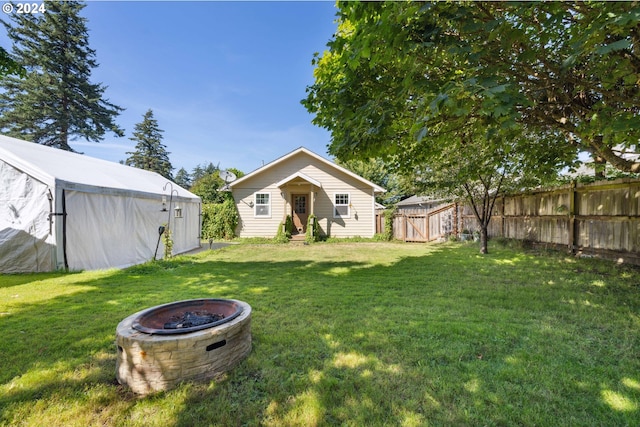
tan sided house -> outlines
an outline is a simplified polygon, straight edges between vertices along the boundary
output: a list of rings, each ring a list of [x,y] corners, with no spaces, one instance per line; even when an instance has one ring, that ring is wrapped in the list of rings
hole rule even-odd
[[[274,237],[287,215],[291,215],[294,223],[294,234],[305,234],[308,216],[313,214],[317,217],[320,235],[336,237],[372,237],[375,233],[375,194],[387,191],[381,187],[342,167],[304,148],[299,148],[229,184],[238,210],[240,219],[236,234],[240,237]]]

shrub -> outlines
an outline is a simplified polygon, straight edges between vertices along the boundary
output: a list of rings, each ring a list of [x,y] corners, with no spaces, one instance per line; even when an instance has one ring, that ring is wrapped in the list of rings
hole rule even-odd
[[[393,217],[395,213],[395,208],[385,209],[384,214],[385,221],[384,224],[384,231],[383,236],[384,240],[388,241],[392,240],[394,235],[393,232]]]
[[[291,234],[287,227],[287,222],[285,219],[285,221],[281,223],[278,225],[278,229],[276,235],[273,240],[273,242],[278,243],[288,243],[291,236]]]
[[[378,242],[383,242],[388,241],[390,240],[387,235],[387,233],[377,233],[373,236],[372,240]]]
[[[318,223],[317,218],[314,214],[310,214],[308,218],[306,231],[305,238],[306,243],[312,243],[318,240]]]
[[[289,239],[290,238],[293,232],[294,228],[293,220],[291,215],[287,215],[285,220],[284,227],[284,231],[287,235]]]
[[[207,239],[211,245],[214,239],[219,239],[229,240],[235,238],[235,230],[238,224],[239,218],[235,203],[232,198],[227,198],[224,202],[215,204],[211,203],[205,203],[202,207],[202,238]]]

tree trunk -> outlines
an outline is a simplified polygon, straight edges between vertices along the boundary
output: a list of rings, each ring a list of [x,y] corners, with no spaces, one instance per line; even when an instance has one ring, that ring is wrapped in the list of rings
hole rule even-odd
[[[484,189],[478,202],[473,196],[473,192],[469,184],[465,182],[464,187],[468,196],[468,200],[472,206],[475,217],[480,227],[480,254],[488,254],[488,228],[496,201],[500,193],[505,175],[501,174],[497,185],[494,191],[491,191],[491,177],[484,179],[480,175],[479,180],[482,184]]]
[[[603,157],[599,156],[594,156],[593,158],[595,171],[594,176],[599,179],[605,179],[605,173],[606,161]]]
[[[487,254],[488,252],[488,229],[487,225],[482,224],[480,228],[480,253],[483,254]]]

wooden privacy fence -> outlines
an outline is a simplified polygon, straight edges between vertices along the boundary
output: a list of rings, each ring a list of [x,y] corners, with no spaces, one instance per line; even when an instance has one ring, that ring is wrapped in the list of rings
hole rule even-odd
[[[496,201],[488,230],[489,238],[501,237],[521,240],[565,249],[573,253],[584,255],[594,255],[640,265],[640,179],[622,179],[615,181],[608,181],[589,184],[573,184],[556,188],[532,191],[520,194],[501,197]],[[452,234],[459,234],[464,230],[475,231],[480,229],[470,206],[451,204],[428,211],[420,210],[396,213],[393,218],[393,233],[395,239],[414,242],[427,242]],[[384,230],[384,218],[378,218],[379,232]]]
[[[496,203],[488,230],[489,237],[503,237],[545,244],[566,249],[571,252],[587,255],[595,255],[640,265],[640,180],[623,179],[615,181],[586,184],[573,184],[552,189],[534,191],[499,198]],[[463,206],[460,213],[460,229],[478,230],[478,224],[469,206]]]

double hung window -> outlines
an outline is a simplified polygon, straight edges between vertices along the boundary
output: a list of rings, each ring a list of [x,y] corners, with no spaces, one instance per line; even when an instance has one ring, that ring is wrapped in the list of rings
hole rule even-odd
[[[255,193],[254,210],[254,217],[262,217],[267,218],[271,217],[271,202],[270,193]]]
[[[334,196],[334,218],[350,218],[350,193],[335,193]]]

